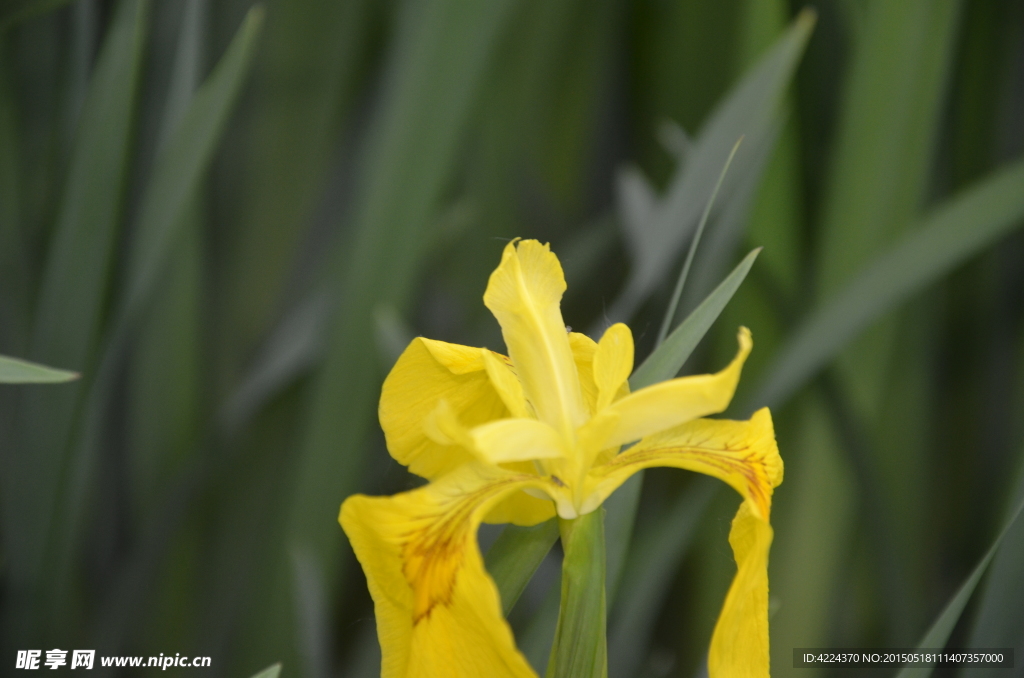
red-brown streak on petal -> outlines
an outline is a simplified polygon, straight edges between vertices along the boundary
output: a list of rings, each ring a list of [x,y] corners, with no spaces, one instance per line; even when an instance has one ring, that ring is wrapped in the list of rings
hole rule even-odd
[[[707,465],[721,470],[726,473],[734,472],[744,477],[749,494],[766,520],[770,514],[770,496],[763,489],[771,486],[762,459],[747,446],[734,449],[726,445],[719,449],[703,447],[699,444],[680,446],[670,446],[633,451],[628,451],[615,457],[601,468],[610,471],[618,468],[663,459],[666,455],[673,454],[694,458]],[[723,453],[732,453],[739,454],[745,451],[748,453],[738,457],[727,456]]]

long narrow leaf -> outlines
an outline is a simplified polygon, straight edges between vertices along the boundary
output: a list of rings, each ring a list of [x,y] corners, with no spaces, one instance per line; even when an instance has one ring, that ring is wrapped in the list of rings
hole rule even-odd
[[[918,648],[940,648],[944,647],[976,587],[1002,543],[1003,539],[1012,529],[1024,511],[1024,502],[1022,500],[984,556],[947,604],[939,616],[918,644]],[[929,678],[934,667],[905,667],[897,674],[897,678]]]
[[[52,383],[65,382],[77,379],[80,375],[74,372],[54,368],[24,360],[0,355],[0,383],[16,384],[37,383]]]
[[[558,523],[557,519],[553,518],[538,525],[531,527],[507,526],[486,554],[485,562],[486,568],[498,587],[504,614],[508,615],[538,568],[545,558],[559,536]]]
[[[738,289],[748,273],[762,249],[758,248],[750,252],[703,302],[698,306],[634,372],[630,378],[630,388],[635,390],[675,377],[683,365]]]
[[[874,259],[829,302],[814,312],[795,330],[767,373],[750,405],[778,407],[825,366],[853,339],[874,321],[1020,225],[1024,217],[1024,161],[1018,161],[993,174],[935,209],[921,225],[895,246]]]
[[[722,186],[721,201],[728,202],[736,188],[749,180],[749,173],[762,167],[754,150],[762,147],[764,139],[775,135],[782,110],[782,100],[815,22],[815,14],[808,9],[800,14],[791,27],[729,93],[715,110],[697,138],[685,164],[673,180],[664,199],[652,213],[648,223],[634,226],[628,232],[633,264],[625,290],[609,312],[612,319],[625,318],[664,278],[686,239],[693,231],[713,189],[717,178],[737,139],[746,139],[733,164],[734,168]]]

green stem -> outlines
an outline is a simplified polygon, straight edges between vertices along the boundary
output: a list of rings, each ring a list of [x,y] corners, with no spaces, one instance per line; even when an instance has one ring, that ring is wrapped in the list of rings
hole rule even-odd
[[[591,513],[572,520],[558,520],[564,552],[559,618],[547,671],[546,678],[607,678],[604,513],[604,508],[599,509]]]

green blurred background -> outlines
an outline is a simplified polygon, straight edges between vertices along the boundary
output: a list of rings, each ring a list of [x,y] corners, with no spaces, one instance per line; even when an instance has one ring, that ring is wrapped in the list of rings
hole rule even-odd
[[[681,307],[690,312],[752,247],[765,247],[742,287],[682,371],[717,370],[734,351],[736,326],[749,325],[756,341],[731,416],[771,405],[787,475],[776,495],[771,575],[773,674],[816,678],[829,672],[792,668],[792,647],[914,647],[995,539],[1024,492],[1024,123],[1024,5],[1018,0],[819,0],[815,18],[785,0],[269,0],[255,10],[249,0],[4,0],[0,5],[0,352],[82,372],[75,384],[0,387],[0,633],[4,674],[20,648],[95,648],[100,655],[210,655],[204,676],[247,676],[278,660],[287,676],[372,676],[379,670],[371,601],[335,516],[351,492],[392,493],[417,484],[386,452],[374,413],[381,380],[414,334],[501,350],[500,333],[480,298],[507,238],[549,240],[567,270],[566,323],[592,333],[611,320],[629,320],[641,357],[650,351],[688,243],[733,142],[745,135],[700,243]],[[679,471],[647,472],[634,528],[629,506],[610,505],[609,521],[626,516],[609,540],[609,647],[611,676],[698,676],[733,566],[726,537],[739,498]],[[956,647],[1017,647],[1016,667],[984,674],[1024,676],[1024,520],[1015,523],[951,635]],[[523,651],[543,669],[557,605],[558,550],[550,555],[510,617]]]

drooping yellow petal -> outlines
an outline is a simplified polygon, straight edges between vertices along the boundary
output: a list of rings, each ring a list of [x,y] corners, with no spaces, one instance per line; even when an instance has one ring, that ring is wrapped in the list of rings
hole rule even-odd
[[[743,364],[752,347],[749,330],[741,328],[738,337],[740,348],[735,358],[726,368],[716,374],[691,376],[669,380],[636,391],[616,401],[600,412],[587,426],[597,426],[600,422],[594,421],[604,416],[616,415],[617,422],[604,446],[619,445],[638,440],[644,436],[673,427],[696,418],[724,411],[731,400],[740,376]]]
[[[771,526],[759,516],[749,500],[745,500],[741,505],[732,523],[729,539],[737,566],[737,572],[728,593],[713,634],[708,657],[709,678],[768,678],[770,667],[768,609],[768,559],[773,533]]]
[[[539,419],[548,422],[570,440],[576,430],[587,418],[575,365],[559,304],[566,287],[562,270],[557,258],[547,246],[532,240],[512,242],[505,248],[500,265],[491,275],[483,301],[499,322],[509,354],[525,395]]]
[[[748,421],[699,419],[648,437],[606,463],[591,470],[587,479],[586,497],[582,509],[585,513],[597,506],[631,475],[641,469],[657,466],[675,467],[703,473],[723,480],[748,500],[762,520],[769,520],[772,490],[782,481],[783,467],[775,439],[772,421],[768,408],[763,408]]]
[[[599,392],[595,410],[604,409],[613,401],[627,380],[633,368],[634,346],[631,331],[624,323],[615,323],[607,329],[599,342],[593,361],[594,380]]]
[[[390,454],[412,472],[428,479],[442,475],[473,459],[472,455],[461,446],[440,444],[425,435],[423,423],[442,399],[447,402],[462,424],[471,427],[509,416],[509,412],[489,379],[480,349],[416,337],[407,347],[384,382],[379,407],[379,416]]]
[[[382,678],[443,677],[531,677],[536,676],[515,645],[511,630],[503,618],[497,589],[485,570],[475,536],[482,517],[505,495],[529,486],[544,487],[545,481],[537,476],[520,474],[481,464],[467,464],[419,489],[389,497],[352,496],[343,504],[339,519],[365,572],[374,603],[382,655]]]

